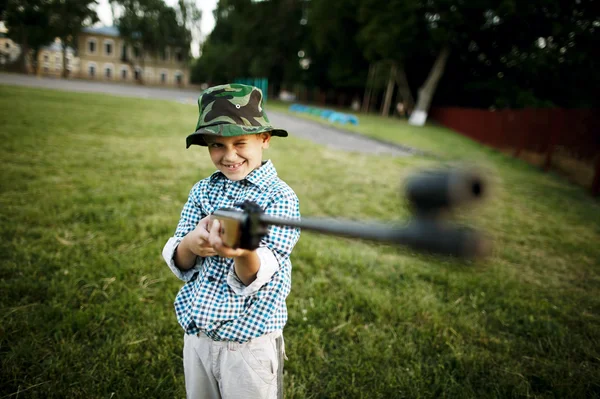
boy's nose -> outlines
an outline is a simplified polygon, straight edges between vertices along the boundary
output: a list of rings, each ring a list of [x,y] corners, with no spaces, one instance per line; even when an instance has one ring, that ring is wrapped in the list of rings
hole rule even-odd
[[[226,150],[223,159],[226,161],[233,161],[237,159],[237,153],[235,149],[236,148],[229,148],[227,149]]]

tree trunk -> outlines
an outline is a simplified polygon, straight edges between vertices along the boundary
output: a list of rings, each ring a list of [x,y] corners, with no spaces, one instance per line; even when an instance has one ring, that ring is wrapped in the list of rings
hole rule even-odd
[[[414,100],[412,96],[406,75],[405,71],[404,66],[401,65],[397,70],[396,79],[396,84],[397,82],[399,92],[402,98],[402,101],[404,105],[404,109],[407,115],[410,115],[414,107]]]
[[[21,51],[16,61],[19,66],[21,72],[27,75],[28,71],[27,64],[27,59],[29,55],[29,50],[30,52],[27,35],[24,31],[24,29],[21,25]],[[33,69],[33,64],[32,67]]]
[[[440,52],[427,79],[423,85],[419,90],[416,107],[409,120],[409,125],[419,126],[423,126],[427,120],[427,116],[433,95],[434,95],[438,83],[444,71],[447,60],[450,53],[449,47],[445,46]]]
[[[62,77],[66,79],[67,78],[69,77],[69,72],[67,68],[67,42],[65,38],[61,38],[62,44],[62,52],[63,66]]]
[[[146,52],[144,50],[142,46],[140,49],[140,58],[141,70],[139,79],[138,83],[145,86],[144,75],[146,73],[145,68],[145,56]]]
[[[22,45],[21,47],[21,51],[18,56],[14,63],[15,67],[15,69],[14,70],[24,74],[26,74],[29,72],[27,66],[27,60],[26,51],[28,54],[29,50],[29,49],[27,45]]]
[[[31,64],[32,66],[33,74],[37,76],[39,71],[39,64],[38,60],[39,54],[39,46],[38,48],[34,48],[31,52],[32,53],[31,58]]]
[[[369,70],[363,99],[362,108],[362,112],[364,113],[368,113],[369,109],[369,105],[371,94],[371,83],[373,76],[374,72],[374,68],[373,64],[369,64]]]
[[[385,117],[389,116],[389,110],[395,85],[394,83],[396,78],[397,66],[394,62],[390,69],[390,73],[387,86],[386,91],[384,102],[381,111],[381,115]]]

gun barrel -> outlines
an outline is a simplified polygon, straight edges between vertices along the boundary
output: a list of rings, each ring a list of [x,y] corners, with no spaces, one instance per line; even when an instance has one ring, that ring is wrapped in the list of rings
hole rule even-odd
[[[478,173],[463,169],[436,170],[420,173],[410,178],[406,185],[406,195],[416,211],[414,217],[405,225],[376,222],[366,222],[321,218],[285,219],[264,214],[262,209],[249,201],[241,205],[243,211],[232,209],[219,210],[214,213],[215,217],[223,220],[222,235],[225,235],[229,246],[251,249],[258,247],[260,240],[268,231],[268,225],[288,226],[330,235],[403,245],[421,251],[470,258],[487,255],[491,248],[491,242],[486,236],[477,231],[456,226],[446,221],[440,215],[438,211],[482,198],[488,189],[482,176]]]
[[[464,228],[458,228],[433,219],[421,218],[415,219],[406,225],[399,225],[371,222],[370,223],[332,219],[306,218],[299,220],[283,219],[265,215],[261,215],[261,222],[273,225],[294,227],[325,234],[407,246],[416,250],[460,257],[471,258],[487,255],[490,249],[490,243],[488,238],[476,231]]]

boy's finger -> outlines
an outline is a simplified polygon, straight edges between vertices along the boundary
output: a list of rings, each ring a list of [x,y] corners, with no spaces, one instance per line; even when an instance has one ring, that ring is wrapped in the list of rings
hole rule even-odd
[[[209,231],[202,228],[198,229],[198,231],[200,238],[202,238],[204,240],[208,241],[209,239],[210,234]]]
[[[220,237],[220,224],[218,220],[214,220],[211,227],[209,237],[209,241],[212,247],[218,247],[222,246],[222,241]]]
[[[208,216],[199,221],[197,225],[198,226],[202,227],[204,230],[209,231],[211,222],[211,218],[212,217]]]
[[[206,248],[208,249],[204,249],[202,255],[204,257],[208,257],[216,255],[217,253],[214,249],[210,248],[211,249]]]

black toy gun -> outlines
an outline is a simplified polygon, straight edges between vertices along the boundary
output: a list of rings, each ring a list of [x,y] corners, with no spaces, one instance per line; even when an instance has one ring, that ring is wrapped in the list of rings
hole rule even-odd
[[[239,204],[242,210],[232,209],[221,209],[214,212],[213,217],[221,222],[221,236],[225,244],[232,248],[257,249],[260,241],[268,232],[268,225],[293,227],[330,235],[403,245],[419,251],[468,258],[473,258],[487,255],[491,249],[491,241],[482,233],[475,230],[449,223],[444,217],[447,211],[457,206],[482,199],[488,189],[487,184],[479,174],[461,169],[422,172],[409,178],[406,185],[406,195],[413,209],[413,217],[406,225],[400,225],[378,222],[364,222],[322,218],[285,219],[266,215],[259,206],[251,202]]]

